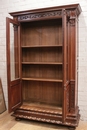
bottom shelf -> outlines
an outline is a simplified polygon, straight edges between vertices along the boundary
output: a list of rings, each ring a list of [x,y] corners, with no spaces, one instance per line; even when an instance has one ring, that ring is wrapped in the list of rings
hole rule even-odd
[[[47,105],[42,103],[28,102],[24,102],[20,108],[21,109],[25,110],[29,110],[33,111],[42,112],[54,114],[62,114],[62,107],[50,105]]]
[[[68,114],[67,115],[65,121],[63,121],[63,118],[62,107],[53,106],[51,105],[46,105],[46,104],[31,102],[33,103],[28,102],[24,102],[20,107],[16,109],[12,115],[13,116],[17,119],[19,120],[20,119],[26,119],[31,120],[44,122],[56,124],[63,125],[75,128],[77,126],[78,126],[79,121],[80,117],[79,113],[79,109],[77,107],[77,111],[74,116],[72,113]]]

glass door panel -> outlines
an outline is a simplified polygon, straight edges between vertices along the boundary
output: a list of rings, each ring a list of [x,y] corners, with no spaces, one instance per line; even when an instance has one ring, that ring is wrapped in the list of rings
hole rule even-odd
[[[21,87],[21,82],[19,70],[20,66],[19,68],[20,64],[20,41],[19,43],[20,39],[20,28],[19,23],[12,19],[8,18],[6,18],[6,37],[7,53],[7,71],[8,87],[8,108],[9,112],[11,112],[20,106],[22,102]]]
[[[11,22],[10,24],[10,69],[11,81],[16,79],[19,78],[19,60],[18,47],[18,39],[17,41],[18,37],[17,39],[18,34],[17,30],[17,26],[12,24]]]

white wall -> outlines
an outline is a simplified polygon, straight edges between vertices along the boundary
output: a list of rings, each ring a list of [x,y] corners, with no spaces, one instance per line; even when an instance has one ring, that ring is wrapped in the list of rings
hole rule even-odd
[[[19,11],[33,9],[47,7],[53,6],[57,6],[66,4],[79,3],[81,5],[82,11],[81,15],[79,17],[79,58],[78,56],[79,62],[79,70],[78,68],[79,74],[78,81],[79,81],[78,85],[79,95],[78,97],[80,110],[81,118],[83,120],[87,120],[87,0],[0,0],[0,76],[2,80],[2,83],[4,91],[6,104],[8,104],[7,87],[7,82],[6,65],[6,18],[7,16],[10,17],[9,12]]]

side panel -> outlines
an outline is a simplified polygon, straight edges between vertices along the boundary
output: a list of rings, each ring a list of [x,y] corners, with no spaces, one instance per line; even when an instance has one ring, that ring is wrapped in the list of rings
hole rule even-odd
[[[10,112],[15,109],[20,105],[22,101],[21,90],[21,86],[20,71],[19,72],[20,68],[20,44],[18,39],[20,39],[20,27],[18,23],[18,22],[15,21],[11,19],[7,18],[6,19],[6,37],[7,53],[7,73],[8,89],[8,106],[9,112]]]

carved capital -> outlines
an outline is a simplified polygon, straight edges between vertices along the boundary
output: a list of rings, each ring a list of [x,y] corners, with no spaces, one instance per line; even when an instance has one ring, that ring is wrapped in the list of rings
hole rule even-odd
[[[67,11],[68,21],[69,22],[71,26],[75,26],[76,18],[77,18],[76,11],[77,10],[70,10],[72,11]]]
[[[18,26],[14,24],[13,27],[15,32],[16,31],[18,30]]]
[[[75,19],[70,19],[69,22],[71,26],[75,26]]]

